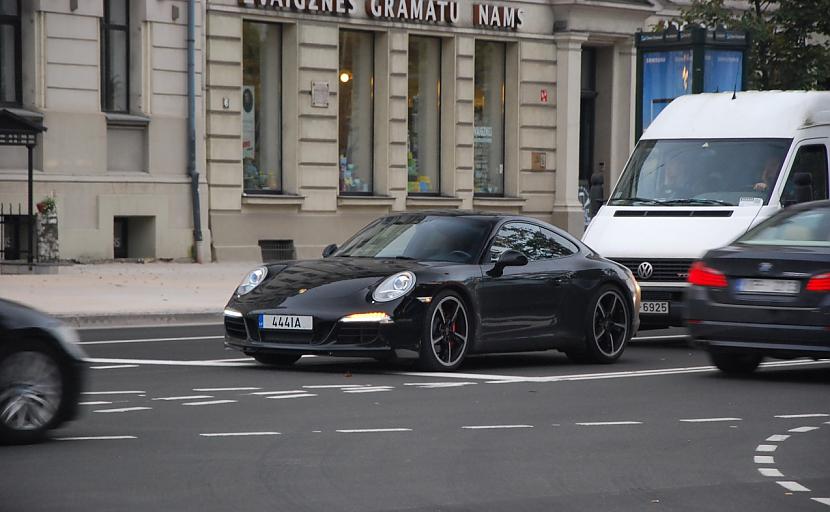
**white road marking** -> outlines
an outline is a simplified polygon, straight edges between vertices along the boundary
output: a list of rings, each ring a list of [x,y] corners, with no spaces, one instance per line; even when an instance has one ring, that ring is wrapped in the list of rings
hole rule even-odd
[[[830,414],[822,413],[812,413],[808,414],[799,414],[781,415],[777,415],[774,417],[783,419],[802,418],[811,418],[826,417],[830,416]]]
[[[305,393],[299,393],[301,394],[285,395],[274,395],[265,397],[268,399],[289,399],[309,397],[314,397],[318,396],[317,394]]]
[[[771,445],[761,444],[763,445],[758,445],[756,448],[756,452],[764,452],[769,453],[773,452],[777,449],[777,445]]]
[[[115,369],[130,368],[134,368],[139,367],[139,365],[131,364],[124,364],[120,365],[116,365],[96,366],[90,366],[90,369],[96,369],[100,370],[105,369]]]
[[[723,422],[742,421],[742,418],[728,417],[723,417],[721,418],[708,418],[686,419],[680,419],[679,422],[696,423],[719,422]]]
[[[95,391],[93,392],[82,392],[82,395],[108,395],[129,394],[145,394],[147,391]]]
[[[126,408],[106,409],[96,410],[92,412],[99,413],[119,413],[136,411],[147,410],[151,410],[151,407],[130,407]]]
[[[784,476],[778,469],[774,468],[758,468],[758,470],[762,476],[771,477],[782,477]]]
[[[760,464],[774,464],[774,457],[770,456],[754,456],[754,462]]]
[[[228,391],[253,391],[262,389],[257,387],[228,387],[226,388],[193,388],[193,391],[202,392]]]
[[[250,395],[266,396],[268,395],[291,394],[302,393],[306,393],[301,390],[289,390],[287,391],[262,391],[250,393]]]
[[[79,402],[78,405],[92,406],[93,405],[108,405],[113,403],[109,401],[90,401],[88,402]]]
[[[342,389],[355,388],[359,388],[368,386],[369,385],[353,384],[347,385],[314,385],[302,386],[302,388],[307,389],[337,389],[344,388]]]
[[[210,395],[190,395],[188,396],[182,396],[164,397],[154,398],[151,400],[166,401],[189,400],[214,398]]]
[[[777,483],[786,489],[793,492],[810,492],[810,489],[794,481],[778,481]]]
[[[137,439],[137,436],[86,436],[82,437],[66,437],[54,438],[54,440],[61,441],[75,441],[98,440],[116,440]]]
[[[787,440],[787,439],[792,436],[788,435],[772,435],[766,439],[766,441],[771,442],[779,442]]]
[[[533,428],[533,425],[516,424],[518,425],[488,425],[466,426],[461,426],[462,429],[478,430],[493,429],[510,429],[529,428]]]
[[[343,433],[374,433],[397,432],[409,432],[413,429],[405,428],[379,428],[377,429],[342,429],[336,430],[336,432]]]
[[[251,436],[266,436],[281,435],[281,432],[238,432],[234,433],[202,433],[198,435],[205,437],[228,437]]]
[[[213,340],[224,339],[224,336],[198,336],[196,337],[184,337],[162,338],[133,339],[119,340],[108,340],[92,341],[78,342],[79,345],[92,345],[115,344],[141,343],[156,342],[182,341]]]
[[[194,361],[176,360],[135,359],[107,358],[87,358],[83,360],[88,363],[121,364],[155,365],[162,366],[185,366],[208,367],[244,367],[255,366],[259,364],[252,360],[245,360],[248,362],[240,362],[236,359],[216,360],[198,360]]]
[[[394,389],[394,387],[388,386],[379,386],[375,387],[366,387],[350,389],[344,389],[343,392],[346,393],[364,393],[385,392],[390,391]]]
[[[476,382],[424,382],[422,383],[404,383],[403,386],[414,386],[420,388],[428,389],[441,388],[460,387],[470,385],[476,385]]]
[[[631,341],[644,341],[654,340],[677,339],[687,339],[691,337],[688,335],[667,335],[665,336],[655,336],[633,337],[632,336]]]
[[[211,405],[231,403],[236,403],[238,400],[216,400],[212,401],[188,402],[182,403],[182,405],[187,406],[192,406]]]
[[[635,421],[612,421],[610,422],[579,422],[575,425],[584,426],[605,426],[628,425],[639,425],[643,422]]]
[[[819,427],[809,426],[805,426],[803,427],[794,428],[789,430],[788,431],[788,432],[799,433],[804,433],[813,431],[819,429]]]
[[[822,504],[830,506],[830,498],[812,498],[812,500]]]

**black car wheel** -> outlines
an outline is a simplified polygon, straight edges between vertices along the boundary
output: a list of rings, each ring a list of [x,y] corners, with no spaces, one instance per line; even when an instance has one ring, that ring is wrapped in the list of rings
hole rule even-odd
[[[255,360],[262,364],[272,366],[290,366],[301,358],[301,355],[287,354],[277,354],[258,353],[254,354],[251,354]]]
[[[751,374],[756,370],[762,361],[763,357],[756,354],[743,354],[717,351],[715,352],[710,352],[710,359],[717,368],[726,374],[738,376]]]
[[[30,443],[42,439],[47,431],[57,425],[66,404],[66,381],[68,374],[61,360],[49,346],[40,342],[24,344],[14,343],[0,353],[0,441],[13,444]]]
[[[632,320],[629,305],[617,287],[607,285],[600,288],[589,303],[586,320],[585,333],[585,346],[577,350],[567,352],[568,357],[575,362],[610,363],[616,361],[622,354],[632,334],[631,330]]]
[[[423,336],[420,351],[419,363],[422,368],[428,370],[454,370],[460,366],[472,341],[473,330],[465,302],[456,292],[446,291],[438,294],[434,297],[427,312]]]

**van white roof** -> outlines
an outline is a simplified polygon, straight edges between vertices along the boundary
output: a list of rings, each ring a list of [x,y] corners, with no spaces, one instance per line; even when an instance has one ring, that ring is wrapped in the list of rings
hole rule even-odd
[[[660,113],[643,134],[642,139],[759,138],[795,138],[797,130],[817,125],[830,125],[830,92],[808,91],[747,91],[737,93],[734,101],[732,92],[685,95],[675,99]]]

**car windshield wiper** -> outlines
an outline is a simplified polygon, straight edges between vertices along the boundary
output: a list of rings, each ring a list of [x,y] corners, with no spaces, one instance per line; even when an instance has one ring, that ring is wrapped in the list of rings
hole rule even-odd
[[[377,258],[383,259],[387,259],[406,260],[414,260],[417,258],[401,255],[397,255],[399,256],[389,257],[379,257]]]
[[[697,198],[687,198],[683,199],[666,200],[661,203],[668,205],[707,205],[730,206],[736,206],[733,204],[725,201],[713,199]]]
[[[621,202],[625,202],[632,206],[635,203],[640,203],[652,205],[661,205],[666,202],[659,200],[650,198],[634,197],[626,197],[624,198],[616,198],[609,201],[609,205],[617,204]]]

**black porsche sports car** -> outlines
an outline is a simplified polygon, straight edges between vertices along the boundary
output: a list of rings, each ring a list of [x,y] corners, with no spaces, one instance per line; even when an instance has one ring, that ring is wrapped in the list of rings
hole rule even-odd
[[[527,217],[469,212],[427,212],[390,215],[372,222],[343,245],[326,247],[321,260],[284,262],[258,267],[246,276],[227,305],[224,314],[226,346],[238,349],[265,364],[288,365],[306,354],[373,357],[378,359],[416,358],[425,370],[450,370],[459,367],[467,354],[559,349],[574,360],[607,363],[618,359],[638,325],[639,287],[628,268],[601,257],[578,240],[552,226]]]
[[[78,338],[74,330],[52,317],[20,304],[0,299],[0,443],[29,443],[42,439],[49,429],[55,428],[76,416],[82,382],[84,353],[76,343]]]
[[[732,374],[747,374],[754,371],[765,356],[781,358],[809,357],[814,358],[830,358],[830,201],[826,200],[792,206],[769,218],[726,247],[708,252],[701,261],[694,263],[690,269],[688,280],[691,285],[687,293],[688,328],[693,339],[708,350],[714,364],[722,371]]]

